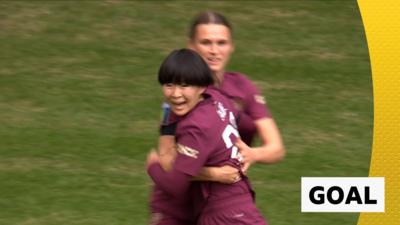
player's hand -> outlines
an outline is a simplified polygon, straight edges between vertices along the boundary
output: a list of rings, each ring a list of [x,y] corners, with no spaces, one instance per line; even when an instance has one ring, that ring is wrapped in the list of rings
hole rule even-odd
[[[227,165],[220,167],[213,167],[212,170],[212,174],[213,180],[222,183],[229,184],[237,182],[241,179],[241,177],[238,169],[235,168]]]
[[[242,163],[241,168],[241,169],[243,173],[243,174],[247,175],[247,172],[251,165],[251,163],[247,162],[244,163]]]
[[[240,139],[238,139],[235,144],[235,145],[239,150],[241,157],[241,163],[243,164],[242,169],[243,172],[246,173],[251,164],[257,161],[257,157],[256,153],[258,153],[255,151]]]
[[[155,163],[159,163],[159,156],[155,150],[153,148],[149,153],[147,157],[146,164],[146,168],[149,168],[151,165]]]

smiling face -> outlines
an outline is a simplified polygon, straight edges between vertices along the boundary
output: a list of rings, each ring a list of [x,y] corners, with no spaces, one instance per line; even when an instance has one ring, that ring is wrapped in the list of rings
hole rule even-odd
[[[169,83],[162,85],[162,90],[167,102],[171,105],[171,110],[177,115],[182,116],[189,112],[203,99],[202,94],[206,88],[202,87],[187,85],[182,85]]]
[[[228,27],[224,25],[216,24],[200,24],[196,26],[196,30],[195,34],[189,43],[189,47],[197,52],[206,62],[213,73],[220,79],[225,71],[225,67],[229,60],[231,55],[234,50],[234,46],[232,42],[231,33]]]

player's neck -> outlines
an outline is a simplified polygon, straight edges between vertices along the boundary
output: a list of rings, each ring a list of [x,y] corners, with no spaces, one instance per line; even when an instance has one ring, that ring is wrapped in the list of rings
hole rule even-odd
[[[224,75],[224,71],[219,71],[221,72],[217,72],[213,74],[214,76],[214,84],[216,87],[220,87],[223,81],[224,76],[222,75]]]

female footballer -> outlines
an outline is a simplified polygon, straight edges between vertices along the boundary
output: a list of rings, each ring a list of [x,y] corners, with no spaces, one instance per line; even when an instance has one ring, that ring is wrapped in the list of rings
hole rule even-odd
[[[243,74],[236,72],[226,72],[225,68],[234,50],[234,46],[232,38],[232,27],[226,18],[222,15],[215,12],[208,11],[199,14],[193,21],[189,30],[189,35],[188,47],[197,52],[206,62],[212,71],[215,88],[217,88],[234,102],[235,107],[240,113],[238,127],[241,138],[236,144],[239,149],[242,156],[243,165],[242,170],[245,172],[251,164],[256,162],[270,164],[278,162],[284,157],[285,151],[281,136],[276,124],[269,111],[263,97],[260,93],[255,85]],[[158,147],[160,155],[163,156],[162,164],[164,168],[168,170],[175,156],[175,148],[174,129],[175,125],[167,122],[168,117],[165,116],[166,120],[161,129],[161,134]],[[236,181],[241,178],[237,176],[237,171],[227,167],[220,168],[203,168],[197,179],[203,179],[221,182],[231,183]],[[262,142],[261,146],[250,148],[254,138],[257,133]]]
[[[199,225],[233,224],[266,225],[265,221],[256,207],[253,198],[253,192],[246,176],[242,174],[242,179],[232,184],[225,184],[217,182],[201,181],[191,181],[204,166],[213,167],[219,167],[225,165],[240,169],[241,165],[239,161],[237,148],[233,145],[239,137],[239,133],[237,129],[236,120],[239,114],[232,101],[213,86],[214,80],[209,67],[203,59],[194,51],[187,49],[172,51],[162,64],[159,70],[158,80],[162,86],[163,93],[175,116],[176,126],[175,136],[177,149],[177,154],[173,164],[169,171],[165,171],[160,163],[160,156],[155,152],[150,152],[146,163],[148,172],[155,184],[155,190],[154,194],[159,201],[152,201],[152,211],[157,213],[159,221],[152,221],[156,224],[163,225],[195,224],[195,219]]]

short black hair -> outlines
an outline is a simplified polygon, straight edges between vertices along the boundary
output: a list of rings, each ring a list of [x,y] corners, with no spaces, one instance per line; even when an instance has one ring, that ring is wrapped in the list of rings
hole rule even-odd
[[[212,73],[207,64],[195,51],[188,49],[178,49],[180,50],[175,50],[170,53],[160,66],[158,74],[158,80],[161,85],[170,83],[175,84],[183,84],[195,86],[205,87],[214,83]]]

